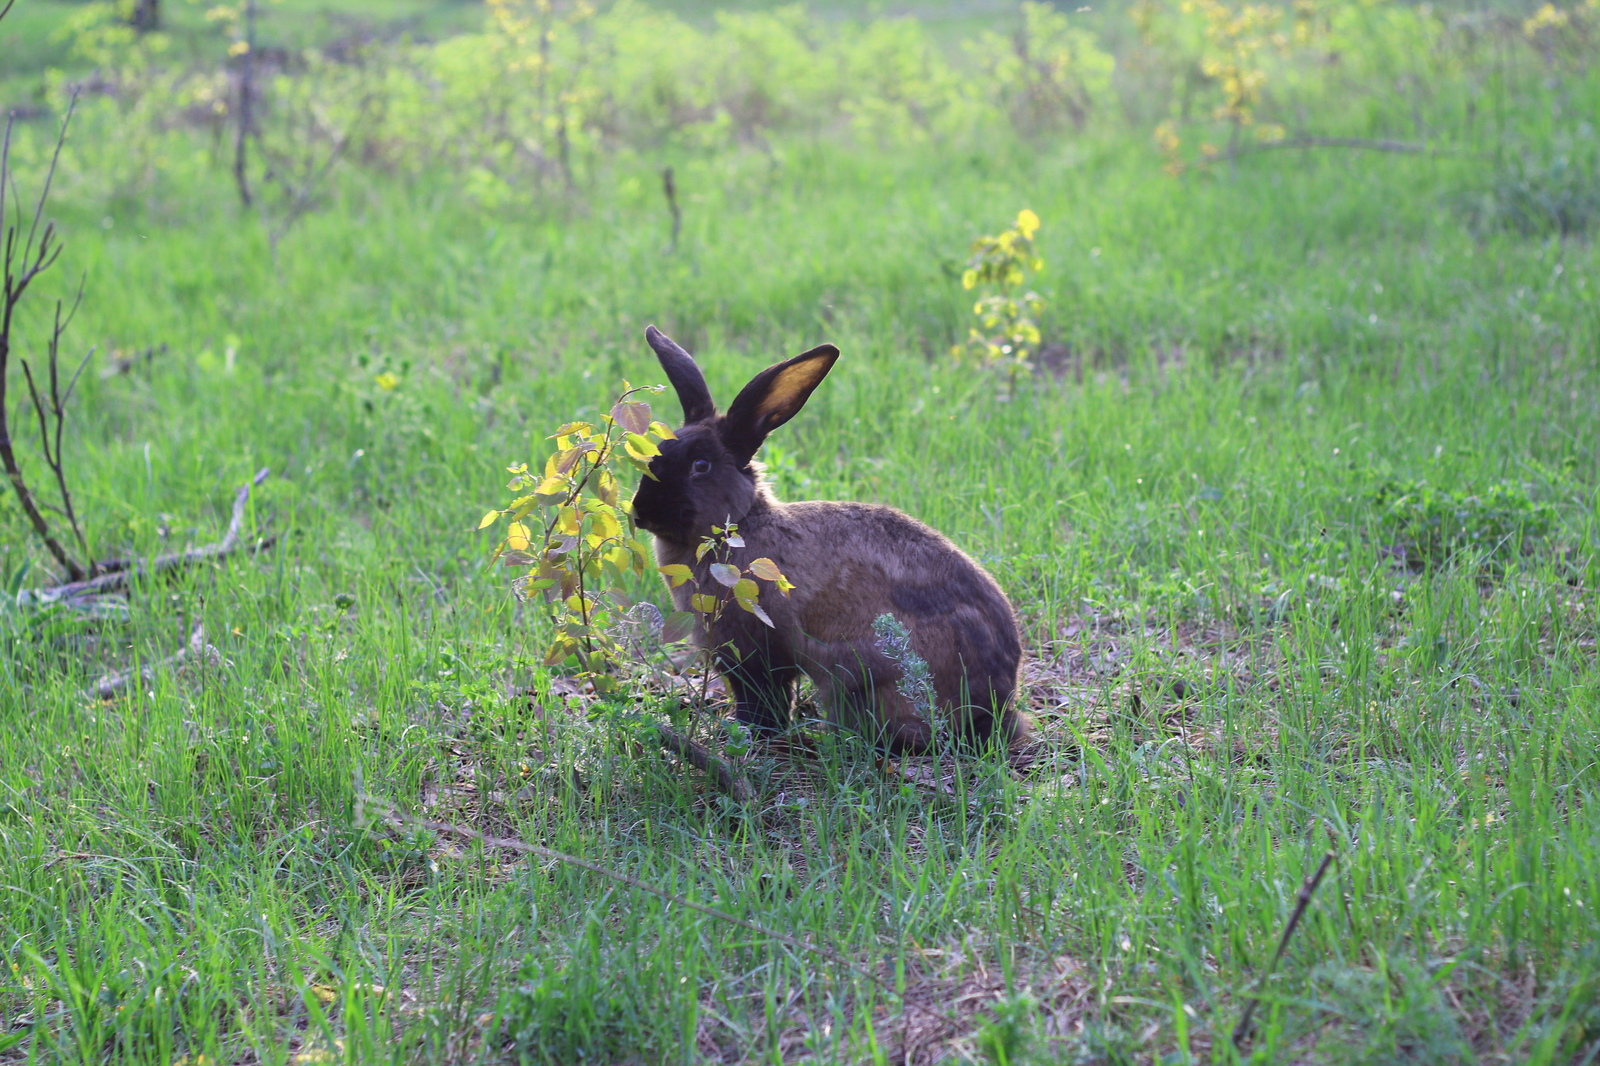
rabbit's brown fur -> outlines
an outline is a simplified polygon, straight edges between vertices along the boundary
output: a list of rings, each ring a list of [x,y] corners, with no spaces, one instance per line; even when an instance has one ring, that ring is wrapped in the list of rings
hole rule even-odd
[[[853,727],[899,752],[923,752],[933,738],[932,728],[897,689],[901,668],[878,651],[874,619],[892,613],[910,633],[912,646],[929,664],[938,702],[953,713],[957,729],[976,741],[1013,742],[1027,729],[1013,705],[1021,656],[1020,637],[1011,605],[991,576],[944,536],[893,508],[848,502],[781,503],[773,497],[751,457],[768,432],[795,415],[839,355],[827,345],[767,369],[747,386],[725,415],[717,415],[703,380],[689,355],[651,326],[647,335],[683,402],[688,424],[663,446],[633,499],[636,521],[655,536],[658,561],[689,566],[702,590],[716,587],[709,575],[712,555],[697,563],[694,551],[715,525],[735,522],[745,546],[733,549],[729,561],[743,567],[759,557],[771,558],[795,586],[787,598],[763,581],[759,602],[775,624],[771,627],[733,605],[723,613],[708,639],[737,706],[738,719],[764,732],[788,725],[800,672],[810,676],[831,719]],[[677,609],[687,611],[693,588],[686,584],[672,590]]]

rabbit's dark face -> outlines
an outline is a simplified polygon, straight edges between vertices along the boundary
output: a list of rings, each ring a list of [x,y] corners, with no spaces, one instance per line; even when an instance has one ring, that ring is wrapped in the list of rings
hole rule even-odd
[[[716,420],[680,428],[677,439],[661,442],[661,454],[651,460],[650,469],[655,479],[642,478],[633,500],[634,515],[638,525],[657,536],[684,545],[696,544],[711,533],[711,527],[738,521],[748,512],[756,496],[756,475],[747,462],[741,464],[720,439]]]
[[[823,345],[761,371],[738,395],[726,413],[719,416],[705,380],[690,354],[651,325],[645,333],[683,406],[685,425],[674,440],[663,441],[649,468],[653,476],[642,479],[633,501],[636,524],[658,537],[680,545],[695,545],[711,534],[711,527],[739,521],[750,511],[760,492],[758,471],[751,460],[769,432],[792,419],[836,361],[840,352],[831,345]]]

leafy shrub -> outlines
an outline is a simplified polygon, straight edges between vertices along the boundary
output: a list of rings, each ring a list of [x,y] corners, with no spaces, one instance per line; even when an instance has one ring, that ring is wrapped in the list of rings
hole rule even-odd
[[[1030,374],[1033,367],[1030,357],[1042,341],[1037,320],[1043,309],[1043,299],[1033,290],[1024,290],[1028,274],[1043,270],[1043,261],[1036,252],[1033,238],[1041,222],[1031,209],[1020,211],[1012,227],[995,236],[979,236],[972,244],[969,259],[960,281],[967,291],[982,287],[990,291],[976,302],[972,311],[980,326],[971,328],[966,342],[951,351],[958,358],[966,357],[982,367],[1006,366],[1013,380],[1017,374]]]
[[[1411,565],[1427,567],[1439,566],[1461,551],[1471,551],[1487,558],[1503,558],[1518,550],[1527,539],[1544,537],[1551,530],[1554,514],[1551,505],[1534,500],[1520,484],[1501,482],[1478,494],[1441,489],[1422,482],[1384,478],[1369,491],[1368,498],[1378,512],[1378,525],[1386,547]]]
[[[1600,143],[1595,140],[1592,129],[1588,127],[1544,154],[1515,154],[1495,172],[1487,189],[1477,195],[1461,198],[1457,203],[1470,224],[1477,230],[1507,230],[1526,235],[1556,234],[1566,236],[1590,233],[1600,221]]]

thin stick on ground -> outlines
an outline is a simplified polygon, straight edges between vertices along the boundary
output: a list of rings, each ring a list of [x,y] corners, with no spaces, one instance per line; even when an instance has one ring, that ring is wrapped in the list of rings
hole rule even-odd
[[[199,658],[217,662],[221,660],[220,651],[206,642],[203,624],[197,623],[193,629],[186,647],[171,655],[136,670],[119,671],[103,676],[93,687],[93,695],[101,699],[111,699],[137,679],[144,683],[150,682],[158,671],[177,667],[186,661]]]
[[[753,789],[744,777],[735,773],[731,766],[690,737],[669,726],[658,724],[655,728],[662,748],[680,757],[705,773],[715,782],[719,789],[741,804],[749,803],[754,795]]]
[[[696,902],[632,876],[579,857],[514,838],[490,836],[470,827],[405,814],[386,801],[357,790],[357,801],[362,807],[371,806],[394,828],[421,828],[477,841],[486,847],[500,848],[523,854],[536,856],[578,868],[657,897],[665,901],[747,930],[799,951],[828,960],[871,982],[889,996],[897,996],[895,990],[878,975],[850,961],[831,949],[809,943],[751,921]],[[903,1004],[941,1022],[948,1021],[946,1017],[908,1000],[901,999]],[[363,818],[358,810],[358,824]]]
[[[91,579],[64,584],[41,590],[37,595],[40,601],[46,603],[105,594],[125,589],[135,577],[142,578],[199,563],[224,558],[239,549],[243,523],[252,489],[262,483],[270,473],[270,469],[264,467],[236,493],[229,527],[221,541],[199,547],[155,557],[148,565],[137,563]],[[271,537],[262,540],[257,546],[258,550],[271,545]]]
[[[1273,974],[1326,872],[1334,860],[1336,854],[1331,850],[1326,852],[1316,871],[1305,879],[1298,894],[1296,906],[1285,928],[1275,953],[1260,981],[1264,984]],[[1251,1032],[1254,1011],[1261,1000],[1257,997],[1251,997],[1232,1034],[1232,1043],[1239,1049]]]

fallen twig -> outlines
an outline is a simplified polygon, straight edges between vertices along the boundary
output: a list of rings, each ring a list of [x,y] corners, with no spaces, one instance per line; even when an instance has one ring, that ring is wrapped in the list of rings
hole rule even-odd
[[[890,996],[898,995],[890,985],[876,974],[855,964],[831,949],[812,944],[751,921],[699,903],[626,874],[579,857],[514,838],[490,836],[472,828],[452,823],[413,817],[398,810],[386,801],[360,791],[358,782],[357,801],[362,807],[370,805],[381,812],[380,816],[396,828],[415,827],[475,840],[487,847],[494,847],[544,858],[579,868],[686,908],[745,929],[800,951],[826,959],[873,983]],[[902,1004],[942,1022],[948,1020],[942,1015],[902,997]],[[361,822],[362,814],[358,809],[356,821]]]
[[[668,726],[658,724],[655,728],[662,748],[682,758],[711,777],[722,791],[741,804],[748,803],[754,796],[753,789],[744,777],[735,773],[730,765],[690,737]]]
[[[236,493],[229,527],[223,538],[216,543],[156,557],[148,565],[136,563],[87,580],[72,582],[39,590],[32,595],[38,602],[45,604],[121,591],[136,577],[141,578],[227,556],[238,549],[247,505],[252,489],[264,482],[270,471],[264,467]],[[257,546],[258,550],[271,545],[274,538],[266,537]]]
[[[1332,850],[1326,852],[1316,871],[1305,879],[1298,894],[1296,907],[1289,919],[1272,960],[1261,979],[1262,984],[1271,977],[1283,955],[1324,875],[1336,856]],[[1250,1035],[1254,1011],[1261,1000],[1252,996],[1232,1033],[1232,1042],[1237,1050]]]
[[[93,687],[93,694],[100,699],[110,699],[136,679],[148,683],[159,669],[173,668],[191,659],[203,657],[215,663],[221,663],[221,653],[206,641],[203,625],[197,623],[192,630],[187,646],[172,655],[134,670],[120,671],[103,676]]]

